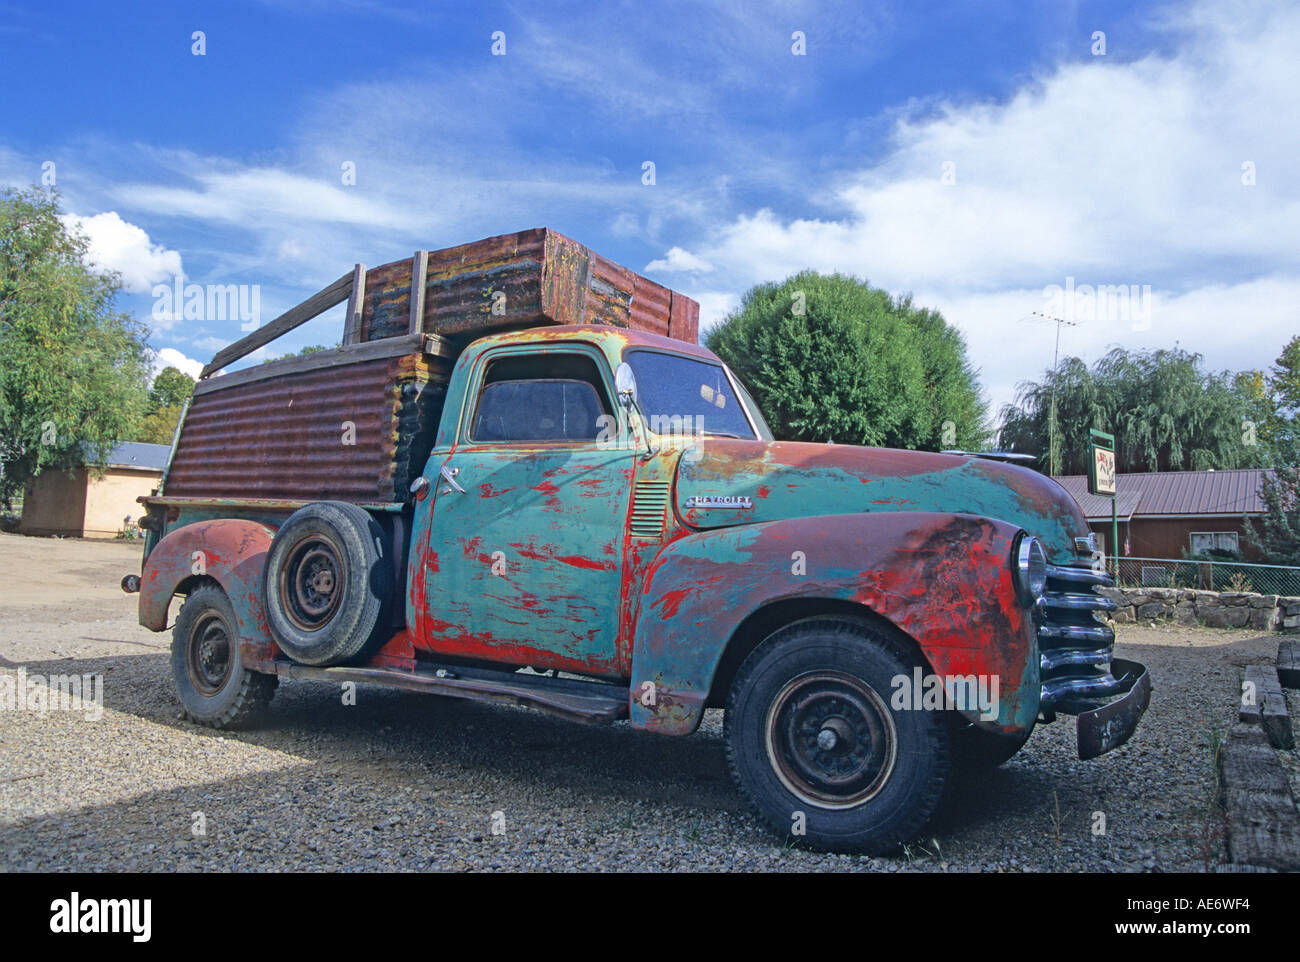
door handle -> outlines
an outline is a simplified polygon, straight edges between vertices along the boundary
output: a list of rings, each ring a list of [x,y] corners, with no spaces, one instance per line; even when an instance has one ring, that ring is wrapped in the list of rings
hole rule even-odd
[[[440,469],[440,476],[446,483],[447,487],[443,488],[442,493],[449,493],[453,491],[460,493],[466,493],[466,489],[461,486],[454,478],[459,472],[459,468],[451,467],[448,463],[444,463]]]

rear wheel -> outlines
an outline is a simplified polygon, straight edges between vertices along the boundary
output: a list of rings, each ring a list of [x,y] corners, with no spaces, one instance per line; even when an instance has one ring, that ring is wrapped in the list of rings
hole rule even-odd
[[[263,592],[268,625],[279,647],[295,661],[314,666],[344,663],[362,654],[385,633],[392,579],[390,563],[383,550],[384,534],[378,523],[365,510],[346,502],[316,502],[296,510],[278,530],[269,549],[265,566]]]
[[[178,614],[173,633],[171,664],[174,680],[187,716],[195,722],[219,729],[247,727],[259,719],[269,704],[278,682],[276,677],[247,670],[242,665],[235,612],[224,591],[216,585],[206,584],[191,592]]]
[[[725,724],[728,760],[734,779],[761,818],[782,835],[830,850],[879,853],[890,851],[919,832],[937,806],[948,772],[948,728],[942,712],[892,708],[891,695],[899,677],[910,683],[918,663],[883,633],[856,623],[817,619],[794,624],[770,636],[743,663],[731,687]]]

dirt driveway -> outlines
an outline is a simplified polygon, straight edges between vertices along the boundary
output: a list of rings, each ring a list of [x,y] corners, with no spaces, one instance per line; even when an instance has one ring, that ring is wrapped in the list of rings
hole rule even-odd
[[[1224,829],[1212,801],[1211,744],[1232,723],[1242,664],[1275,654],[1277,638],[1247,631],[1122,626],[1118,654],[1146,663],[1153,674],[1154,701],[1132,743],[1096,761],[1077,761],[1070,721],[1041,726],[1013,762],[957,792],[926,834],[897,858],[846,857],[809,852],[774,839],[747,813],[725,770],[720,713],[712,712],[698,735],[676,741],[626,727],[583,727],[527,711],[362,687],[356,706],[345,706],[333,687],[304,683],[282,684],[264,729],[225,735],[181,721],[171,687],[167,636],[137,626],[134,598],[120,592],[120,577],[139,568],[138,545],[28,538],[0,534],[0,672],[101,675],[105,710],[96,721],[68,711],[0,711],[0,870],[364,870],[499,869],[982,871],[1203,869],[1221,860]]]

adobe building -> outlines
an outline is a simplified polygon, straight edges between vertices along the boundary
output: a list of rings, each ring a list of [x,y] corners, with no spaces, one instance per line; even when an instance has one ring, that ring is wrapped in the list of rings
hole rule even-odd
[[[25,487],[19,533],[46,536],[53,535],[90,538],[113,538],[125,528],[136,532],[135,522],[143,514],[143,506],[136,501],[137,497],[150,494],[159,484],[170,452],[170,445],[122,442],[110,452],[106,469],[101,477],[95,478],[85,466],[69,472],[53,469],[45,470]]]

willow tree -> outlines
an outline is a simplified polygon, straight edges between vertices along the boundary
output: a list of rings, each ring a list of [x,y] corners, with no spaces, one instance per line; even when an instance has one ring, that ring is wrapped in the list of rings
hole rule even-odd
[[[57,195],[37,188],[0,191],[0,471],[0,499],[6,506],[26,482],[48,468],[70,468],[87,461],[100,467],[114,444],[131,436],[147,404],[148,364],[144,328],[112,306],[121,282],[115,275],[92,270],[84,263],[88,240],[60,220]]]
[[[1114,348],[1090,367],[1078,358],[1067,358],[1040,380],[1021,383],[1015,401],[1002,409],[999,442],[1004,449],[1038,454],[1045,470],[1051,432],[1051,403],[1055,396],[1059,471],[1065,474],[1081,474],[1087,471],[1092,427],[1116,436],[1117,468],[1122,472],[1220,469],[1266,465],[1269,455],[1256,441],[1251,415],[1256,411],[1238,379],[1227,372],[1205,371],[1201,355],[1177,349],[1137,352]]]

